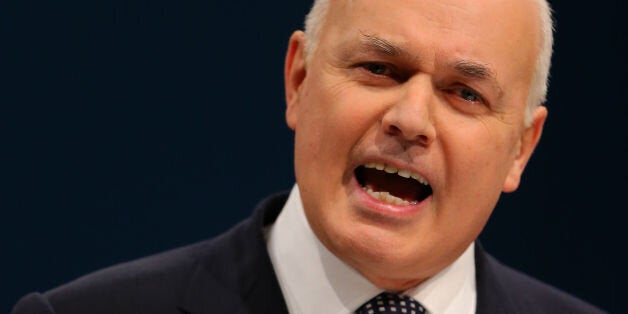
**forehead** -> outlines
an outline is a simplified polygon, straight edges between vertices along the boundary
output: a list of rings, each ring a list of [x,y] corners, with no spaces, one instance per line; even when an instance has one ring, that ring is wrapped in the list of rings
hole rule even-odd
[[[490,37],[526,35],[529,39],[534,39],[540,30],[540,20],[537,0],[330,0],[330,5],[327,24],[333,24],[337,26],[350,26],[354,27],[372,22],[382,26],[394,26],[399,32],[423,31],[421,32],[439,31],[443,34],[462,31],[472,37]],[[400,24],[406,27],[399,28]]]
[[[507,84],[517,81],[529,81],[532,75],[540,41],[540,21],[537,5],[534,0],[338,0],[332,1],[320,41],[323,46],[332,47],[354,41],[360,41],[364,34],[371,34],[395,44],[423,62],[422,66],[427,70],[434,69],[440,64],[454,64],[459,60],[472,60],[480,64],[488,64],[500,80]]]

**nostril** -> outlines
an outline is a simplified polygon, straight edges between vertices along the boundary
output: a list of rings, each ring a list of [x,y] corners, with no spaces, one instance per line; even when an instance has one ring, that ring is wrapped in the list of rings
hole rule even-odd
[[[423,144],[425,144],[429,143],[429,137],[425,135],[419,135],[418,137],[418,141]]]
[[[402,135],[402,132],[400,128],[399,128],[395,125],[389,125],[387,129],[388,134],[393,136],[397,136]]]

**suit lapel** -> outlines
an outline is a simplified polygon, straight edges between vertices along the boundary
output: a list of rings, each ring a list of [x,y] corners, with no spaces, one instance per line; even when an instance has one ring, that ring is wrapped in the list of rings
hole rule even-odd
[[[477,304],[476,313],[481,314],[506,313],[513,314],[520,313],[512,301],[510,295],[507,294],[508,288],[504,286],[500,280],[499,267],[498,262],[486,253],[478,241],[476,241],[475,259],[476,265],[476,276]]]
[[[275,314],[288,313],[275,273],[266,249],[266,245],[263,233],[263,227],[275,221],[288,195],[282,194],[265,199],[258,207],[253,216],[212,241],[205,251],[200,253],[198,267],[191,277],[179,308],[182,313],[204,314],[217,313],[270,313]]]

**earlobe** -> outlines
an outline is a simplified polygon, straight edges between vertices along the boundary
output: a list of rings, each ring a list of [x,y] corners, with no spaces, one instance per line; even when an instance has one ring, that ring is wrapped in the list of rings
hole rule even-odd
[[[305,34],[301,31],[295,31],[290,38],[288,49],[285,60],[284,71],[285,94],[287,107],[286,108],[286,122],[291,129],[295,130],[296,128],[298,117],[298,106],[300,99],[301,87],[305,79],[306,75],[305,48]]]
[[[524,130],[519,141],[517,149],[517,155],[509,172],[502,188],[504,192],[513,192],[519,187],[520,179],[525,167],[540,139],[545,121],[547,117],[547,109],[543,106],[539,106],[534,112],[531,125]]]

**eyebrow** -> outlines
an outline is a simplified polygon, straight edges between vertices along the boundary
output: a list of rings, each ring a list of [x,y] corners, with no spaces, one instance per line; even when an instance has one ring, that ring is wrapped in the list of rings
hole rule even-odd
[[[382,38],[378,37],[374,35],[368,34],[361,32],[361,45],[364,50],[374,50],[380,53],[391,56],[395,57],[404,54],[404,50],[388,41]]]
[[[453,66],[455,70],[463,75],[463,76],[474,79],[487,80],[492,80],[496,78],[492,70],[487,66],[483,64],[470,60],[460,60],[462,61],[455,62]]]

